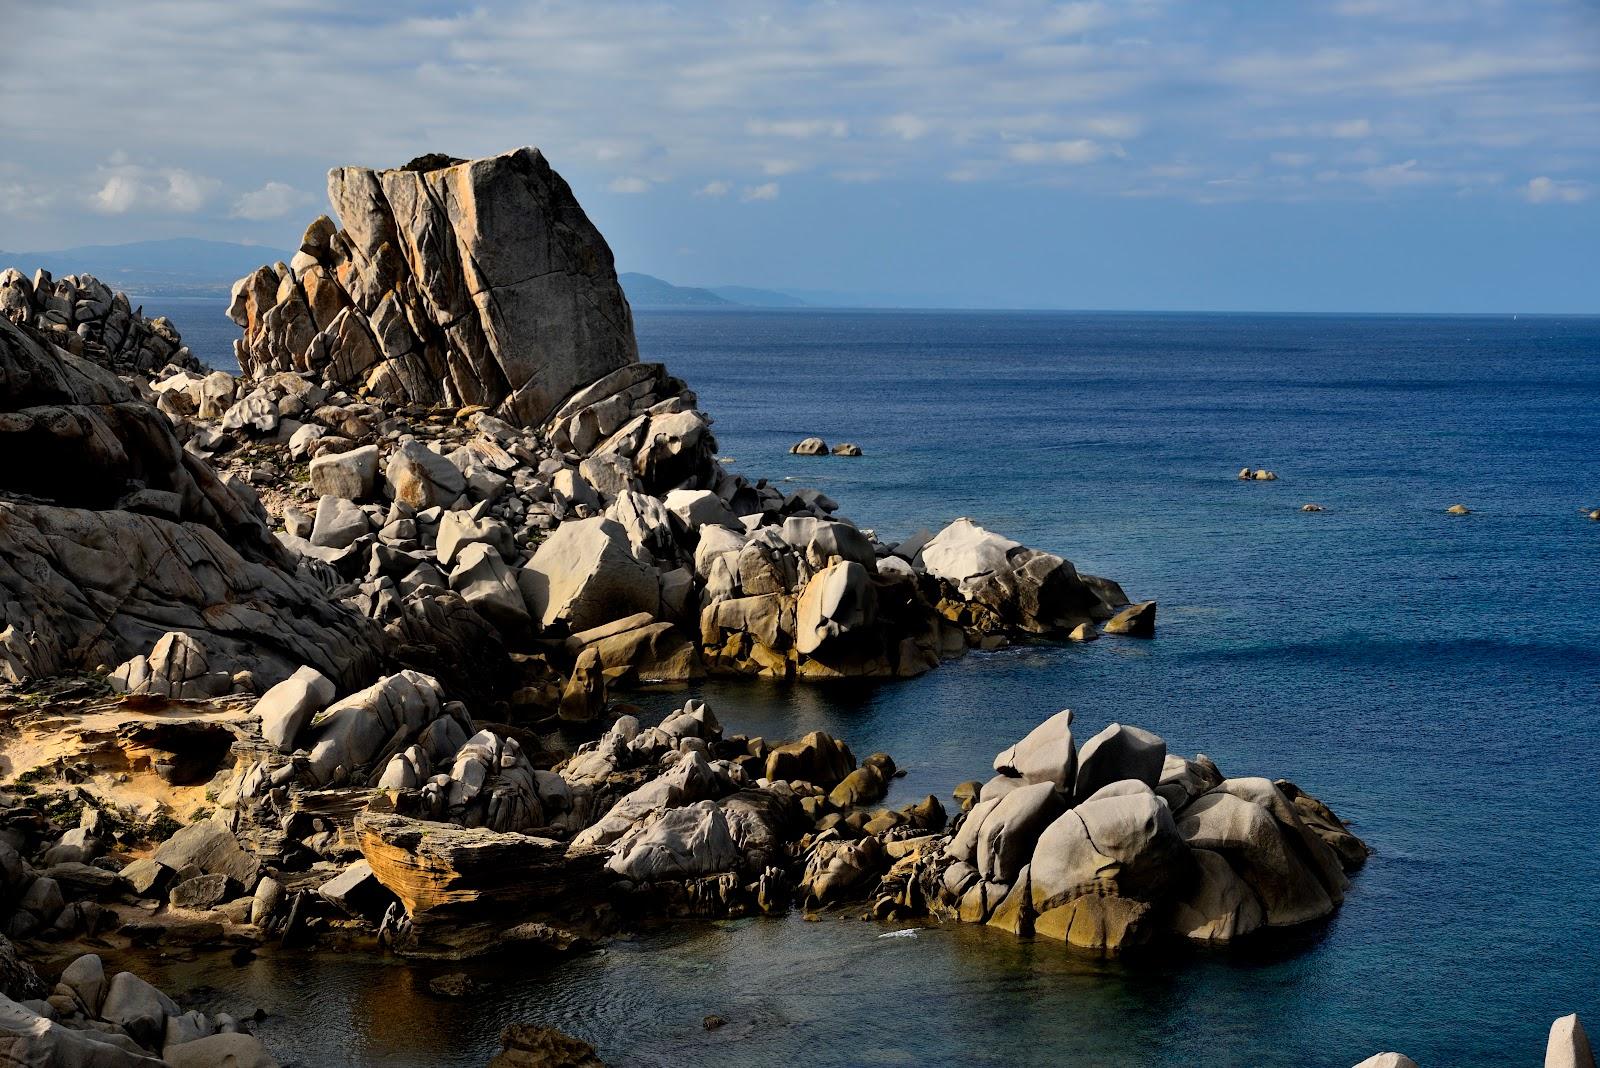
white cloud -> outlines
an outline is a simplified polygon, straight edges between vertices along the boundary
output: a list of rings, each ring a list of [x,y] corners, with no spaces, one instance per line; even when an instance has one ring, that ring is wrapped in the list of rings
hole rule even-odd
[[[181,168],[156,169],[126,162],[126,157],[120,153],[113,155],[108,164],[100,168],[99,187],[89,198],[90,207],[101,214],[120,215],[136,211],[187,214],[196,212],[205,205],[220,183],[216,180]]]
[[[1121,115],[1092,117],[1076,121],[1075,125],[1078,129],[1095,136],[1118,140],[1131,139],[1139,136],[1143,128],[1143,121],[1136,116]]]
[[[914,114],[904,113],[891,116],[884,120],[884,128],[891,135],[904,141],[916,141],[927,135],[933,128],[933,124],[928,120]]]
[[[742,202],[769,201],[778,199],[780,191],[779,183],[773,182],[768,182],[758,185],[746,187],[740,198]]]
[[[640,194],[648,192],[651,188],[651,183],[646,179],[634,176],[621,176],[609,182],[608,189],[612,192],[622,194]]]
[[[1077,34],[1099,27],[1113,21],[1110,12],[1103,2],[1074,2],[1062,4],[1049,15],[1044,24],[1046,29],[1053,33],[1068,35]]]
[[[1119,145],[1108,147],[1089,138],[1052,142],[1025,142],[1011,146],[1008,152],[1010,158],[1018,162],[1033,164],[1042,163],[1063,163],[1073,165],[1081,165],[1096,162],[1110,155],[1122,155]]]
[[[232,216],[254,221],[270,220],[284,217],[313,200],[309,195],[282,182],[268,181],[260,188],[240,195],[234,202]]]
[[[0,180],[0,213],[19,218],[24,218],[38,215],[52,206],[56,199],[53,191],[46,187],[37,186],[25,181],[10,181]]]
[[[1253,19],[1232,5],[1133,0],[876,3],[775,1],[753,10],[714,4],[642,4],[628,0],[498,0],[419,16],[424,5],[356,0],[340,7],[341,33],[324,32],[328,16],[309,0],[243,6],[164,0],[155,12],[108,0],[72,4],[13,4],[5,12],[9,38],[52,41],[51,49],[1,49],[7,158],[29,161],[28,187],[57,191],[37,222],[15,223],[17,202],[8,203],[7,241],[138,237],[108,220],[180,212],[221,219],[270,175],[319,195],[312,176],[339,164],[393,165],[434,148],[476,156],[534,141],[580,192],[620,182],[727,197],[785,174],[789,202],[802,182],[873,172],[890,182],[942,175],[990,183],[1046,180],[1089,193],[1190,196],[1256,162],[1337,175],[1303,192],[1326,199],[1367,196],[1376,184],[1417,197],[1446,195],[1457,173],[1547,173],[1600,188],[1599,50],[1591,48],[1593,5],[1570,0],[1518,5],[1494,0],[1338,0],[1286,7],[1281,18]],[[73,115],[74,145],[135,145],[100,169],[60,141],[60,114]],[[1184,177],[1104,165],[1137,142],[1139,161],[1180,161],[1194,172]],[[1562,201],[1577,186],[1534,192],[1519,177],[1498,195]],[[162,129],[160,156],[145,156],[128,129]],[[1423,159],[1436,184],[1383,165]],[[1274,198],[1287,187],[1259,179],[1248,195]],[[220,223],[211,236],[238,236]],[[1359,159],[1339,149],[1371,148]]]
[[[706,183],[697,190],[696,195],[704,197],[724,197],[732,190],[732,184],[724,180],[713,180]]]
[[[1582,202],[1589,197],[1591,190],[1586,183],[1574,180],[1555,180],[1545,176],[1539,176],[1530,180],[1523,189],[1523,195],[1528,202],[1535,204],[1560,203],[1572,204]]]
[[[841,119],[793,119],[775,120],[753,119],[746,123],[747,132],[759,136],[771,136],[803,140],[821,137],[843,138],[849,135],[849,123]]]
[[[1271,161],[1281,166],[1293,168],[1302,168],[1311,164],[1315,157],[1309,153],[1297,152],[1273,152],[1270,156]]]
[[[92,198],[92,206],[98,211],[108,214],[122,214],[133,208],[144,193],[137,180],[130,176],[118,174],[110,176]]]
[[[1437,176],[1419,166],[1418,160],[1412,159],[1400,163],[1371,168],[1356,175],[1357,180],[1375,189],[1390,189],[1402,187],[1429,184],[1438,180]]]

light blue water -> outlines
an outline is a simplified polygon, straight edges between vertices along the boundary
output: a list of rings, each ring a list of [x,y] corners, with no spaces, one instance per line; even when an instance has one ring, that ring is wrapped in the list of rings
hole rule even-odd
[[[1593,810],[1600,742],[1600,527],[1579,512],[1600,503],[1600,319],[1013,314],[752,311],[639,313],[641,350],[692,383],[738,470],[821,486],[856,520],[893,538],[964,514],[1161,601],[1157,640],[976,654],[907,684],[806,689],[716,683],[702,688],[729,728],[778,738],[820,727],[846,736],[858,753],[884,748],[910,769],[889,802],[947,791],[1051,711],[1073,706],[1089,733],[1113,718],[1158,730],[1176,751],[1207,751],[1229,774],[1287,776],[1335,806],[1377,850],[1337,919],[1314,945],[1271,957],[1217,953],[1128,965],[1083,963],[1053,944],[1030,945],[986,930],[942,930],[899,942],[854,919],[755,921],[679,928],[550,967],[494,973],[494,990],[471,1007],[426,1000],[416,977],[347,959],[263,961],[205,981],[278,1011],[265,1035],[307,1064],[482,1064],[503,1022],[541,1018],[585,1036],[616,1064],[906,1064],[1349,1065],[1378,1050],[1402,1049],[1426,1066],[1538,1064],[1550,1020],[1573,1010],[1600,1022],[1600,846]],[[786,447],[808,433],[862,444],[864,459],[789,457]],[[1244,464],[1277,470],[1277,483],[1239,484],[1232,476]],[[205,328],[169,311],[203,359]],[[308,1018],[345,1037],[338,1052],[303,1026]],[[707,1034],[698,1021],[712,1011],[733,1023]],[[1444,515],[1459,500],[1475,514]]]

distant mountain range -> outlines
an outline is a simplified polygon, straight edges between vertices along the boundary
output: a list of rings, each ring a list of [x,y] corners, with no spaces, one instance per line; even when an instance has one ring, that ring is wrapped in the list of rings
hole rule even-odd
[[[114,288],[146,295],[206,295],[228,292],[234,282],[264,264],[290,259],[292,253],[263,246],[185,238],[177,238],[115,245],[93,245],[50,251],[20,252],[0,251],[0,268],[14,267],[30,275],[40,267],[58,276],[88,272]]]
[[[723,307],[799,308],[809,306],[808,302],[790,293],[740,286],[689,287],[676,285],[651,275],[626,271],[618,276],[631,305],[636,308],[670,308],[687,307],[700,308]]]
[[[112,245],[89,245],[50,251],[0,251],[0,269],[12,266],[30,275],[40,267],[58,276],[88,272],[114,288],[146,296],[207,296],[228,293],[233,283],[264,264],[289,260],[294,253],[265,246],[186,238],[177,238]],[[731,285],[701,287],[679,286],[648,274],[629,272],[619,276],[632,307],[644,309],[691,308],[771,308],[904,306],[905,302],[857,294],[816,291],[792,292]]]

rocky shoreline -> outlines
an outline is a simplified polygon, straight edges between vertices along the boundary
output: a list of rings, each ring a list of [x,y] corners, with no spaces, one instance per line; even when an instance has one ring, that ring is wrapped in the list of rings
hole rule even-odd
[[[1113,723],[1079,748],[1063,711],[995,758],[992,777],[894,809],[882,806],[898,762],[820,732],[789,740],[745,736],[694,699],[664,714],[627,702],[632,686],[722,676],[802,682],[917,676],[947,659],[1016,642],[1153,638],[1157,605],[965,518],[894,544],[844,518],[835,500],[729,470],[694,393],[659,364],[641,363],[609,248],[539,152],[529,149],[471,162],[432,155],[390,172],[345,167],[330,174],[329,196],[344,226],[315,219],[292,262],[261,267],[233,289],[241,377],[199,368],[165,320],[146,322],[91,277],[0,276],[0,869],[3,930],[27,959],[71,960],[53,993],[12,955],[0,1039],[48,1064],[272,1063],[234,1020],[195,1018],[126,971],[105,981],[100,952],[344,945],[435,961],[517,950],[562,954],[662,917],[712,918],[846,907],[883,922],[973,922],[1110,956],[1169,940],[1220,945],[1320,922],[1332,914],[1369,850],[1328,807],[1289,781],[1226,777],[1209,758],[1171,756],[1155,734]],[[593,1054],[532,1031],[509,1033],[497,1064],[594,1063]]]

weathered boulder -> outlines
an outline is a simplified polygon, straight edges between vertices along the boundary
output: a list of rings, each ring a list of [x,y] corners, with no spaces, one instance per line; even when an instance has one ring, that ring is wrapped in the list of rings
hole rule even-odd
[[[670,623],[654,620],[640,614],[641,624],[595,638],[586,646],[595,652],[601,668],[608,680],[621,683],[682,681],[701,677],[704,673],[698,646]]]
[[[309,466],[310,483],[314,492],[320,495],[330,495],[351,500],[361,500],[371,496],[375,485],[379,459],[378,445],[369,445],[338,453],[324,453],[312,459]]]
[[[663,812],[654,822],[641,825],[617,841],[606,867],[613,872],[638,882],[693,878],[735,869],[741,861],[741,853],[730,832],[726,816],[714,801],[707,800]]]
[[[119,666],[107,680],[117,693],[147,694],[189,699],[206,699],[227,693],[233,683],[228,672],[211,672],[205,650],[191,635],[181,632],[168,632],[157,641],[148,656],[140,655]]]
[[[1595,1068],[1596,1062],[1588,1037],[1577,1015],[1571,1014],[1554,1020],[1549,1033],[1544,1063],[1545,1068]]]
[[[798,780],[812,783],[824,789],[832,789],[856,767],[856,760],[847,745],[820,731],[813,731],[800,740],[772,748],[767,756],[766,777],[772,780]]]
[[[659,606],[659,579],[656,567],[638,558],[623,528],[609,519],[597,517],[563,523],[544,541],[521,572],[518,581],[531,616],[545,628],[564,622],[571,630],[585,630],[641,611],[655,615]]]
[[[1192,941],[1226,943],[1256,931],[1265,923],[1265,915],[1259,899],[1220,854],[1206,849],[1192,849],[1191,853],[1196,865],[1197,873],[1190,891],[1174,906],[1169,924],[1174,932]]]
[[[384,472],[389,498],[420,510],[453,504],[466,490],[465,478],[459,469],[447,459],[414,438],[408,437],[402,440],[386,461]]]
[[[217,874],[205,874],[192,877],[177,883],[169,890],[168,899],[172,908],[202,911],[213,909],[231,897],[228,876]]]
[[[519,426],[535,424],[577,388],[638,359],[631,318],[608,248],[565,184],[536,149],[528,148],[468,162],[431,155],[387,172],[346,166],[329,173],[329,197],[343,224],[298,268],[264,268],[236,284],[230,314],[246,333],[236,350],[247,377],[287,369],[317,370],[345,387],[390,400],[416,404],[485,405]],[[318,332],[311,308],[316,304],[330,309],[345,305],[344,320]]]
[[[70,989],[79,1003],[91,1017],[98,1017],[107,988],[107,979],[101,959],[98,955],[90,953],[77,957],[63,969],[59,981]]]
[[[548,901],[559,895],[593,892],[593,884],[583,885],[585,873],[601,873],[607,850],[576,851],[557,841],[516,832],[504,833],[419,820],[391,814],[363,813],[356,822],[362,853],[378,881],[395,895],[414,921],[451,917],[469,921],[491,917],[496,911]]]
[[[313,545],[336,549],[346,549],[359,538],[370,532],[371,524],[365,512],[350,500],[340,496],[329,494],[320,498],[314,519],[312,532],[309,539]]]
[[[1033,905],[1040,914],[1088,894],[1110,895],[1145,902],[1158,901],[1170,888],[1186,885],[1192,871],[1189,853],[1166,807],[1144,783],[1115,783],[1061,815],[1040,835],[1031,860]]]
[[[296,739],[314,714],[327,707],[337,694],[334,683],[313,667],[306,665],[298,669],[288,678],[269,689],[254,706],[253,713],[261,718],[261,733],[267,740],[284,752],[293,752]]]
[[[500,1037],[501,1049],[489,1062],[488,1068],[605,1068],[592,1046],[550,1027],[525,1024],[513,1024],[503,1030]]]
[[[454,568],[449,575],[450,586],[489,621],[500,627],[513,630],[527,627],[530,621],[529,611],[512,570],[507,566],[498,550],[490,544],[476,541],[460,551]]]
[[[340,768],[346,776],[368,767],[395,738],[412,738],[440,715],[443,697],[441,686],[431,677],[409,670],[385,677],[365,689],[339,700],[312,718],[309,727],[310,753],[305,772],[314,783],[325,784],[334,780]]]
[[[881,841],[875,837],[867,837],[856,841],[826,840],[818,843],[808,855],[801,882],[808,906],[820,906],[846,898],[859,891],[884,870],[888,859]]]
[[[151,859],[173,871],[180,871],[191,866],[206,874],[222,875],[247,890],[253,889],[260,874],[260,861],[242,848],[231,830],[216,819],[205,819],[182,828],[156,850]]]
[[[1192,849],[1220,853],[1260,901],[1269,926],[1288,926],[1330,916],[1336,904],[1272,813],[1260,805],[1217,788],[1188,805],[1178,822],[1178,830]]]
[[[1020,543],[988,531],[970,519],[964,517],[955,520],[922,546],[919,557],[928,573],[951,582],[962,588],[969,588],[978,579],[1008,567],[1011,554],[1024,548]]]
[[[1107,634],[1144,638],[1154,638],[1154,633],[1157,603],[1153,600],[1126,607],[1104,623],[1103,631]]]
[[[844,560],[826,567],[813,576],[799,597],[796,607],[796,647],[802,655],[814,653],[829,640],[869,627],[876,618],[876,596],[866,569],[854,560]]]
[[[825,441],[818,437],[807,437],[790,448],[789,453],[797,455],[814,456],[827,455],[828,447]]]
[[[1008,776],[1018,777],[1025,783],[1050,783],[1063,793],[1071,793],[1077,780],[1078,756],[1070,728],[1074,714],[1070,709],[1059,712],[1036,727],[1019,742],[996,756],[993,766],[996,771]]]
[[[1041,834],[1063,812],[1066,802],[1052,782],[1046,781],[1020,787],[1007,794],[985,817],[978,831],[975,864],[981,876],[992,882],[1010,885],[1016,880],[1022,868],[1030,862]]]
[[[1152,789],[1160,782],[1166,755],[1165,741],[1151,732],[1136,727],[1113,723],[1085,743],[1079,755],[1075,792],[1080,799],[1090,797],[1107,785],[1125,780],[1135,780]]]
[[[89,1029],[80,1030],[64,1026],[9,998],[0,997],[0,1055],[12,1064],[34,1066],[82,1066],[86,1068],[162,1068],[164,1062],[151,1055],[126,1036]]]
[[[158,1047],[165,1029],[166,1017],[180,1015],[181,1011],[169,997],[133,973],[125,971],[116,974],[110,981],[101,1010],[101,1018],[121,1027],[130,1035],[147,1047]]]
[[[377,921],[395,897],[376,879],[370,863],[364,859],[352,863],[337,875],[318,886],[317,894],[349,916]]]

